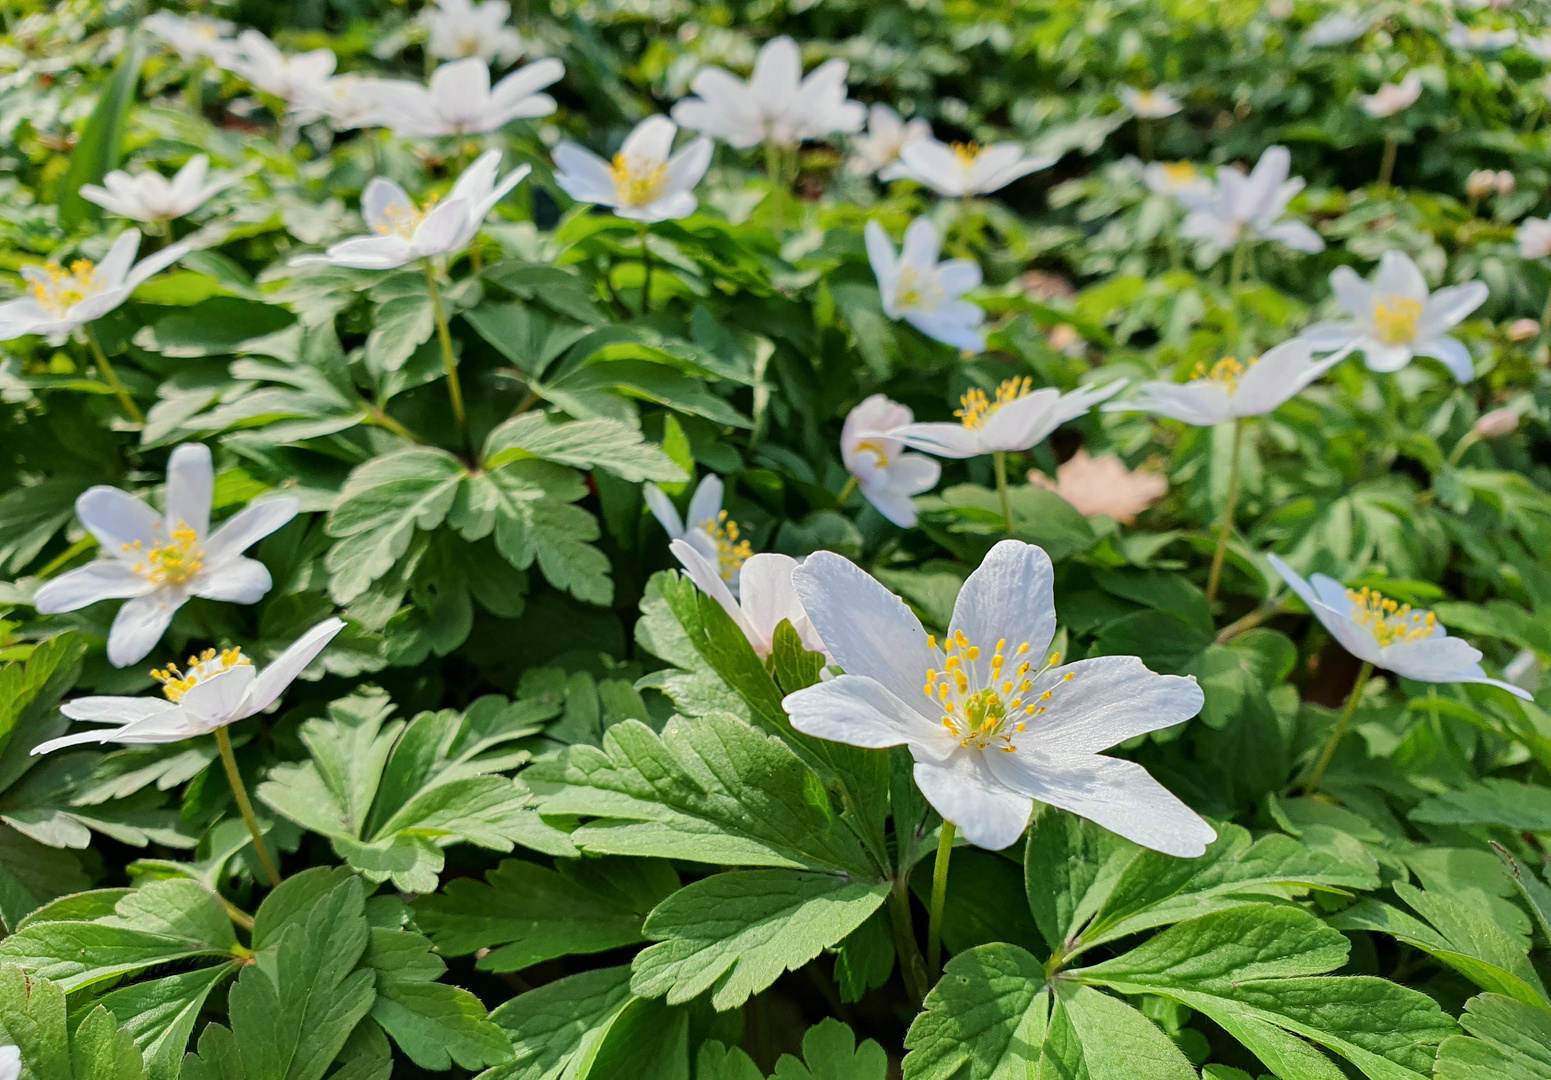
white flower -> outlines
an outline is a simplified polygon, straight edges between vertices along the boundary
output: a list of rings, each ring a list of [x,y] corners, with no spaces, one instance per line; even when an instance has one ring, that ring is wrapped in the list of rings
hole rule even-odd
[[[644,484],[643,495],[649,509],[668,534],[670,541],[683,540],[715,568],[733,597],[739,596],[741,568],[753,555],[750,543],[740,537],[739,527],[721,507],[724,491],[723,481],[709,472],[700,482],[691,498],[688,515],[681,519],[672,501],[655,483]]]
[[[854,133],[860,130],[867,117],[865,106],[846,97],[847,62],[837,59],[828,60],[803,79],[801,51],[791,37],[780,36],[762,46],[747,83],[719,67],[700,68],[689,86],[696,96],[675,103],[671,117],[681,126],[719,138],[740,150],[765,142],[786,148],[836,133]]]
[[[1518,686],[1488,677],[1479,663],[1482,654],[1462,639],[1449,637],[1432,613],[1400,604],[1369,588],[1351,589],[1323,574],[1316,574],[1307,581],[1276,556],[1268,555],[1270,563],[1338,643],[1356,658],[1409,679],[1433,683],[1458,682],[1480,683],[1496,686],[1527,700],[1532,696]]]
[[[891,319],[903,319],[928,336],[964,351],[979,352],[985,348],[984,334],[979,329],[985,318],[984,308],[961,298],[963,294],[980,286],[983,275],[977,263],[962,259],[938,261],[942,239],[936,225],[924,217],[915,219],[907,228],[898,254],[881,224],[869,220],[864,231],[868,257],[878,282],[884,311]]]
[[[319,90],[333,74],[337,63],[336,55],[326,47],[295,55],[284,54],[262,33],[249,29],[240,34],[233,48],[223,50],[215,55],[217,63],[238,75],[258,90],[291,103],[296,103]]]
[[[783,620],[789,620],[807,651],[827,654],[824,646],[796,595],[792,583],[792,572],[800,563],[787,555],[764,553],[751,556],[741,567],[739,596],[733,595],[716,564],[685,540],[677,539],[670,542],[670,549],[698,588],[717,601],[743,633],[758,656],[763,660],[772,654],[775,630]]]
[[[1164,118],[1178,113],[1184,106],[1165,89],[1137,89],[1127,86],[1122,86],[1117,89],[1117,93],[1125,107],[1135,115],[1141,118],[1154,119]]]
[[[1236,168],[1219,168],[1211,196],[1193,202],[1193,206],[1180,231],[1186,237],[1206,240],[1222,250],[1231,249],[1246,233],[1253,238],[1276,241],[1300,251],[1316,253],[1324,249],[1324,241],[1307,224],[1282,219],[1288,203],[1305,186],[1302,178],[1288,179],[1290,155],[1286,147],[1274,146],[1265,151],[1248,177]]]
[[[510,6],[507,0],[486,0],[482,3],[474,3],[469,0],[435,0],[434,5],[422,9],[418,18],[428,31],[427,51],[435,58],[447,60],[476,57],[488,63],[496,61],[510,62],[522,56],[527,46],[521,35],[508,24]]]
[[[1190,381],[1183,383],[1151,381],[1142,384],[1136,399],[1104,405],[1105,412],[1146,411],[1198,426],[1210,426],[1240,418],[1267,414],[1283,404],[1346,355],[1342,352],[1315,362],[1309,343],[1297,337],[1243,363],[1232,357],[1220,359],[1209,368],[1199,364]]]
[[[901,175],[921,182],[942,196],[955,198],[995,192],[1023,176],[1053,165],[1057,158],[1026,155],[1021,145],[1010,142],[982,146],[976,143],[944,143],[934,138],[923,138],[906,144],[900,151]]]
[[[1399,83],[1384,83],[1375,94],[1359,96],[1360,105],[1369,116],[1379,118],[1392,116],[1415,103],[1419,98],[1423,89],[1420,77],[1414,72],[1410,72]]]
[[[405,95],[403,88],[414,84],[347,73],[303,88],[294,102],[296,115],[303,123],[323,117],[335,131],[344,131],[385,125],[394,112],[393,105]]]
[[[933,422],[909,423],[880,434],[939,457],[961,459],[997,452],[1019,452],[1035,446],[1062,424],[1085,414],[1095,405],[1121,390],[1127,380],[1121,379],[1100,387],[1084,386],[1065,394],[1052,387],[1033,390],[1031,376],[1003,381],[990,398],[981,389],[972,389],[961,396],[961,408],[955,412],[961,423]]]
[[[0,1046],[0,1080],[19,1080],[22,1065],[19,1047],[12,1045]]]
[[[1150,191],[1161,196],[1178,198],[1188,206],[1208,201],[1216,191],[1212,181],[1190,162],[1181,161],[1169,163],[1155,162],[1146,165],[1143,174],[1144,182]]]
[[[905,452],[902,441],[874,434],[912,424],[914,416],[909,408],[876,393],[853,408],[845,419],[840,444],[842,459],[864,497],[887,519],[900,527],[908,528],[916,525],[917,515],[911,497],[934,488],[940,477],[941,465],[931,457]]]
[[[698,203],[693,192],[710,164],[713,146],[710,138],[702,136],[675,154],[671,153],[677,126],[665,116],[651,116],[637,125],[610,162],[570,141],[560,144],[552,154],[558,169],[554,181],[574,200],[612,207],[617,216],[641,222],[654,222],[682,218],[694,212]]]
[[[1336,301],[1350,314],[1351,319],[1316,324],[1300,335],[1316,350],[1351,348],[1363,352],[1370,371],[1393,372],[1405,367],[1416,355],[1437,358],[1463,383],[1473,376],[1473,361],[1465,345],[1446,333],[1484,302],[1489,290],[1481,281],[1443,288],[1431,294],[1416,264],[1404,253],[1392,251],[1383,254],[1378,271],[1371,283],[1363,281],[1350,267],[1338,267],[1329,277]]]
[[[1071,811],[1145,846],[1182,857],[1199,856],[1216,832],[1135,763],[1102,756],[1097,752],[1141,734],[1183,722],[1198,713],[1204,698],[1194,679],[1153,674],[1137,657],[1107,656],[1059,666],[1059,657],[1046,655],[1056,627],[1051,563],[1043,549],[1004,539],[963,584],[941,649],[906,605],[863,571],[831,551],[812,554],[793,574],[796,592],[844,675],[789,695],[783,702],[797,731],[869,749],[906,745],[915,759],[914,779],[927,800],[973,844],[994,850],[1009,846],[1024,832],[1036,800]]]
[[[129,598],[117,614],[109,634],[108,658],[118,668],[140,661],[156,645],[177,610],[192,597],[246,604],[256,603],[271,589],[271,576],[263,564],[242,554],[247,548],[293,519],[299,506],[294,498],[282,497],[253,503],[211,532],[209,523],[214,481],[210,451],[203,444],[182,444],[173,451],[168,464],[165,515],[159,515],[135,495],[109,486],[94,486],[78,498],[75,509],[81,522],[98,540],[108,556],[45,583],[35,594],[32,605],[42,614],[72,611],[106,599]]]
[[[1349,43],[1363,36],[1377,20],[1372,16],[1357,17],[1341,12],[1336,12],[1322,18],[1305,32],[1302,39],[1305,44],[1312,46],[1335,46]]]
[[[1516,240],[1521,257],[1529,259],[1543,258],[1551,255],[1551,219],[1526,218],[1517,229]]]
[[[1474,51],[1498,51],[1514,45],[1518,38],[1517,32],[1510,28],[1495,31],[1485,27],[1477,26],[1467,27],[1459,23],[1453,23],[1445,37],[1449,44],[1461,50]]]
[[[1519,46],[1532,55],[1544,62],[1551,62],[1551,34],[1537,36],[1525,36],[1518,41]]]
[[[518,69],[491,87],[487,64],[476,56],[440,65],[431,75],[428,86],[392,80],[395,93],[392,115],[384,118],[396,135],[411,137],[459,136],[493,131],[516,119],[529,119],[548,115],[556,111],[555,99],[539,91],[562,79],[565,66],[555,58],[540,59]]]
[[[180,16],[167,11],[156,11],[141,22],[141,26],[169,46],[185,60],[192,60],[216,57],[228,53],[233,44],[226,38],[237,29],[232,22],[199,15]]]
[[[374,235],[348,238],[329,247],[320,259],[336,265],[371,270],[394,269],[419,260],[457,253],[467,247],[496,203],[529,173],[529,166],[521,166],[496,183],[501,151],[489,150],[460,175],[446,199],[417,206],[397,183],[385,177],[373,177],[362,194],[362,213]],[[319,257],[302,257],[315,262]]]
[[[142,235],[132,228],[116,238],[105,258],[97,265],[86,259],[73,260],[67,268],[55,263],[24,265],[19,272],[27,284],[27,295],[0,304],[0,341],[8,341],[27,334],[45,335],[52,343],[62,343],[72,332],[121,306],[140,284],[179,259],[191,249],[184,243],[167,247],[134,264]]]
[[[114,214],[145,223],[161,223],[192,213],[214,195],[241,178],[232,174],[208,176],[209,160],[207,155],[199,154],[189,160],[169,181],[158,173],[150,170],[135,176],[116,169],[104,177],[103,186],[88,184],[80,188],[81,196]]]
[[[269,708],[345,625],[341,619],[329,617],[306,632],[260,672],[240,649],[206,650],[202,655],[189,658],[186,672],[173,665],[151,674],[162,683],[166,698],[89,696],[74,699],[60,706],[60,712],[74,720],[113,726],[58,738],[36,746],[30,753],[36,755],[75,745],[91,743],[151,744],[176,742],[205,735]]]
[[[904,123],[892,107],[882,104],[873,104],[869,110],[867,132],[852,139],[852,155],[846,165],[847,172],[857,175],[878,175],[879,179],[886,182],[909,175],[899,161],[901,152],[906,145],[931,137],[930,124],[924,119],[918,117]]]

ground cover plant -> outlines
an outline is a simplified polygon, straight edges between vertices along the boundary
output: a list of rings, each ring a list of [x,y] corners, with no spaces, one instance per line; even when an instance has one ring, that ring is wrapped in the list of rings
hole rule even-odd
[[[870,2],[383,0],[12,0],[0,15],[0,1080],[363,1080],[440,1075],[506,1080],[1378,1080],[1551,1079],[1551,790],[1551,458],[1551,5],[1542,0]]]

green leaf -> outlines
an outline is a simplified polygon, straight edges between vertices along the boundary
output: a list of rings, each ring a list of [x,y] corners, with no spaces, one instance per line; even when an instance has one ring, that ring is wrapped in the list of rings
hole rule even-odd
[[[540,797],[543,814],[594,817],[570,836],[578,848],[601,854],[648,855],[716,864],[788,867],[846,874],[862,881],[876,872],[853,831],[840,820],[819,777],[780,740],[731,715],[715,714],[696,719],[675,718],[664,727],[661,737],[639,721],[627,720],[607,729],[602,750],[585,744],[568,747],[552,759],[535,763],[523,777]]]
[[[91,1009],[72,1030],[67,1023],[65,992],[56,984],[11,965],[0,966],[0,1045],[18,1046],[28,1080],[140,1080],[146,1075],[141,1056],[129,1032],[119,1029],[111,1013],[100,1005]]]
[[[55,898],[87,889],[91,884],[74,853],[43,845],[4,825],[0,825],[0,921],[10,930],[17,929],[25,917]]]
[[[1433,1075],[1436,1080],[1544,1080],[1551,1075],[1551,1016],[1544,1010],[1501,995],[1486,993],[1467,1001],[1460,1023],[1470,1035],[1456,1035],[1446,1040],[1440,1048]]]
[[[1050,807],[1041,810],[1030,825],[1025,853],[1026,892],[1035,922],[1051,951],[1061,947],[1092,919],[1128,866],[1139,857],[1140,847],[1078,816]]]
[[[1297,1068],[1320,1075],[1307,1059],[1313,1054],[1305,1039],[1342,1056],[1373,1080],[1414,1080],[1429,1073],[1437,1045],[1453,1031],[1453,1022],[1424,994],[1372,977],[1323,975],[1345,964],[1350,945],[1343,935],[1298,907],[1258,904],[1219,911],[1175,925],[1127,953],[1094,966],[1064,973],[1071,980],[1110,987],[1126,994],[1157,994],[1209,1016],[1275,1071]],[[1326,1061],[1322,1075],[1334,1076]]]
[[[398,371],[416,350],[430,339],[435,330],[434,310],[423,280],[417,275],[418,291],[404,295],[395,295],[378,304],[373,315],[372,326],[366,341],[366,360],[374,369],[386,372]]]
[[[80,188],[87,184],[99,184],[120,162],[131,108],[134,103],[144,53],[140,43],[132,43],[120,53],[113,74],[100,96],[67,160],[69,164],[59,190],[59,223],[65,230],[72,230],[102,213],[100,208],[81,197]]]
[[[906,1036],[905,1080],[1020,1080],[1032,1072],[1038,1050],[1045,1042],[1051,1005],[1043,965],[1023,949],[1004,943],[991,943],[954,956],[946,966],[941,980],[934,986]]]
[[[1488,825],[1504,827],[1516,832],[1551,832],[1551,791],[1541,786],[1490,777],[1463,789],[1451,791],[1424,800],[1407,815],[1411,820],[1429,824],[1452,825]]]
[[[669,1004],[681,1004],[709,990],[712,1004],[719,1012],[739,1006],[750,996],[765,989],[787,970],[796,970],[858,928],[887,898],[889,883],[851,881],[831,875],[788,870],[755,870],[716,874],[681,889],[658,905],[645,922],[645,936],[660,942],[638,954],[633,964],[632,991],[643,997],[667,997]]]
[[[807,1030],[802,1041],[803,1060],[784,1054],[777,1062],[773,1080],[885,1080],[888,1067],[887,1056],[879,1044],[870,1039],[858,1044],[854,1033],[849,1026],[833,1018],[827,1018]]]
[[[569,1079],[587,1076],[587,1068],[610,1027],[633,999],[629,992],[630,969],[624,966],[596,970],[565,977],[511,999],[492,1013],[491,1019],[509,1034],[515,1055],[514,1062],[483,1073],[483,1080],[555,1080],[565,1071]]]
[[[416,528],[427,531],[435,528],[447,517],[465,472],[457,458],[442,450],[425,447],[410,447],[371,460],[353,470],[325,527],[329,535],[339,539],[325,560],[331,573],[330,593],[337,602],[346,603],[363,593],[371,582],[384,575],[405,552]]]
[[[564,422],[540,412],[530,412],[509,419],[490,432],[484,447],[485,468],[491,469],[526,458],[538,458],[581,469],[603,468],[627,481],[638,482],[649,480],[670,483],[684,482],[689,475],[660,448],[647,442],[639,430],[609,417]]]
[[[220,983],[236,974],[241,968],[236,960],[116,989],[97,1000],[120,1020],[144,1055],[150,1080],[177,1080],[189,1039],[210,995]]]
[[[422,897],[415,903],[417,921],[443,955],[458,956],[489,949],[476,964],[480,969],[497,972],[517,971],[556,957],[600,952],[643,941],[641,926],[651,909],[678,886],[678,877],[667,863],[655,860],[591,859],[579,863],[561,862],[554,871],[522,860],[507,860],[486,874],[485,884],[469,878],[454,879],[439,893]]]
[[[464,318],[486,342],[529,375],[540,375],[549,364],[591,331],[592,327],[556,318],[533,306],[519,303],[486,303],[464,313]]]

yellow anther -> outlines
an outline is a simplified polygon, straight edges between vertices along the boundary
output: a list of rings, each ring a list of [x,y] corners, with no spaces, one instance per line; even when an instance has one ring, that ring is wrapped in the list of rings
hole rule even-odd
[[[1170,180],[1177,184],[1183,185],[1193,181],[1197,175],[1197,170],[1192,163],[1185,161],[1167,163],[1163,165],[1163,169]]]
[[[645,206],[660,198],[666,186],[666,163],[658,162],[638,171],[624,153],[615,154],[608,171],[614,184],[616,197],[621,204],[636,207]]]
[[[935,636],[928,634],[928,643],[929,649],[935,650],[937,647],[937,642]]]
[[[64,317],[71,308],[82,301],[102,291],[105,284],[91,260],[79,259],[73,261],[67,270],[58,263],[51,261],[34,269],[41,270],[43,276],[29,274],[28,290],[41,307],[54,317]]]
[[[996,389],[993,397],[988,397],[985,392],[977,388],[971,389],[961,396],[961,407],[953,414],[958,417],[965,428],[979,429],[1002,407],[1033,392],[1033,377],[1025,376],[1004,381]]]
[[[985,149],[980,143],[973,141],[966,142],[953,142],[951,146],[960,164],[967,168],[974,165]]]
[[[135,554],[141,557],[131,566],[131,571],[157,584],[180,584],[190,579],[203,568],[203,553],[197,532],[185,522],[180,521],[167,542],[146,549],[141,541],[121,545],[121,551],[126,555]]]
[[[1197,364],[1192,373],[1192,380],[1197,381],[1205,380],[1221,385],[1230,393],[1235,392],[1241,379],[1258,361],[1260,357],[1256,356],[1242,363],[1236,357],[1223,357],[1209,367],[1203,363]]]
[[[979,653],[978,647],[974,646],[970,646],[965,650],[965,654],[971,661],[978,659]]]
[[[1019,645],[1015,651],[1015,655],[1024,655],[1029,652],[1030,648],[1029,643],[1025,642]]]
[[[1352,602],[1351,619],[1369,630],[1381,647],[1428,638],[1436,631],[1436,618],[1432,612],[1414,611],[1408,603],[1403,605],[1365,586],[1362,590],[1347,589],[1347,597]]]
[[[1375,303],[1373,311],[1373,321],[1379,337],[1385,344],[1396,345],[1408,343],[1414,339],[1417,325],[1423,311],[1423,303],[1410,298],[1391,295]]]
[[[208,649],[199,655],[188,658],[188,672],[181,671],[174,663],[161,670],[152,669],[150,673],[154,680],[162,683],[165,696],[174,703],[178,702],[187,692],[200,683],[238,667],[251,666],[251,661],[238,648],[230,648],[217,653],[216,649]]]
[[[714,518],[709,518],[700,523],[700,529],[710,537],[717,549],[719,572],[724,581],[730,582],[735,578],[741,567],[754,554],[749,542],[740,538],[740,531],[736,521],[730,520],[725,509]]]
[[[394,235],[406,240],[412,239],[419,226],[438,201],[439,196],[434,194],[427,198],[423,206],[391,204],[383,209],[382,219],[375,224],[375,231],[382,235]]]

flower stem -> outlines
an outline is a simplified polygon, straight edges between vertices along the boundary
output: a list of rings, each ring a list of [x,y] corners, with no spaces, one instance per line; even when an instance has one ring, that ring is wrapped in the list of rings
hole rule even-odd
[[[941,973],[941,929],[946,896],[949,866],[956,829],[953,823],[943,820],[933,873],[933,880],[927,942],[927,962],[929,979],[935,984]]]
[[[1551,331],[1551,292],[1548,292],[1548,297],[1543,309],[1540,321],[1541,333],[1544,335]]]
[[[460,440],[469,460],[473,461],[473,450],[469,435],[463,397],[450,335],[450,330],[431,261],[427,259],[422,263],[433,309],[433,313],[442,354],[443,364],[447,376],[450,400]]]
[[[1456,444],[1446,460],[1450,466],[1457,466],[1465,453],[1476,443],[1481,441],[1481,437],[1472,429],[1463,436]]]
[[[640,225],[640,233],[641,255],[643,267],[643,281],[640,308],[640,314],[644,316],[649,313],[652,277],[652,264],[648,241],[649,233],[649,226],[643,221]]]
[[[109,386],[116,394],[126,415],[134,422],[143,425],[145,421],[144,415],[129,394],[101,346],[90,324],[81,327],[95,362]]]
[[[1147,118],[1138,118],[1138,150],[1139,156],[1143,162],[1152,162],[1154,155],[1154,121]]]
[[[1377,181],[1378,187],[1389,187],[1392,182],[1393,172],[1398,152],[1398,139],[1392,135],[1386,141]]]
[[[993,458],[1000,506],[1004,519],[1006,531],[1010,537],[1014,534],[1013,520],[1010,509],[1008,489],[1005,451],[994,451]]]
[[[836,502],[838,506],[843,506],[851,495],[856,489],[859,484],[855,475],[851,475],[842,489],[836,498]]]
[[[1344,737],[1359,700],[1374,668],[1372,662],[1364,661],[1333,732],[1304,787],[1304,796],[1309,796],[1315,793],[1340,741]]]
[[[51,576],[77,556],[96,547],[98,543],[96,537],[89,534],[77,541],[41,568],[35,576],[40,579],[46,579]]]
[[[268,849],[238,768],[227,729],[224,725],[215,729],[215,736],[223,763],[236,803],[251,835],[258,858],[272,886],[279,886],[283,879]]]
[[[910,908],[907,871],[902,871],[902,876],[897,879],[891,889],[888,901],[895,945],[906,990],[918,1008],[930,988],[924,960],[915,939]]]
[[[1207,585],[1206,597],[1209,604],[1215,600],[1225,559],[1229,537],[1233,528],[1234,516],[1241,478],[1241,450],[1244,427],[1243,418],[1237,418],[1235,422],[1228,494]]]

